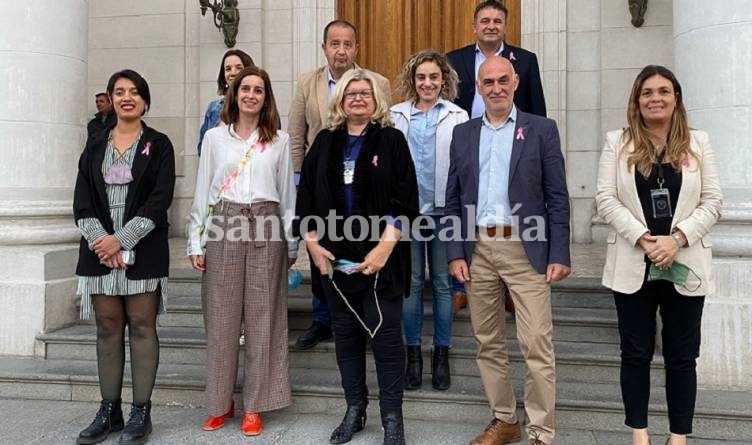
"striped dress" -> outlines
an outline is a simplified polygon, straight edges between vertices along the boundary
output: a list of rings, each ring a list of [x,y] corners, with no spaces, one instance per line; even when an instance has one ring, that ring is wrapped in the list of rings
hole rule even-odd
[[[167,295],[168,277],[163,277],[138,280],[127,279],[125,269],[112,269],[110,273],[102,276],[79,276],[77,294],[81,297],[80,314],[81,318],[87,320],[92,318],[93,310],[91,295],[97,294],[114,295],[131,295],[155,291],[159,287],[161,291],[161,299],[159,307],[159,313],[164,313]],[[132,250],[138,242],[150,232],[155,226],[154,222],[147,218],[141,217],[134,217],[124,225],[124,216],[128,184],[105,184],[113,227],[115,231],[114,235],[118,240],[123,250]],[[108,171],[113,165],[122,164],[132,167],[133,161],[141,133],[121,158],[116,151],[110,134],[107,144],[102,169],[102,173],[105,178]],[[82,218],[77,221],[78,228],[90,247],[98,238],[108,235],[98,218]]]

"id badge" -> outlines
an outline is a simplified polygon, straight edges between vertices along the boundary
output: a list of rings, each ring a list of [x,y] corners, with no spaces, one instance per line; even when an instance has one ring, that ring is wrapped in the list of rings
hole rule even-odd
[[[650,191],[653,213],[653,218],[672,218],[671,201],[668,189],[660,189],[653,189]]]
[[[353,160],[347,160],[343,161],[344,167],[343,179],[345,185],[351,185],[354,179],[355,161]]]

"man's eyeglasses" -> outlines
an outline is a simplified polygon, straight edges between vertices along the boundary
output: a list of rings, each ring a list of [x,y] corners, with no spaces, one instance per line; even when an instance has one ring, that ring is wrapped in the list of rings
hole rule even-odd
[[[347,91],[343,94],[347,100],[352,100],[357,99],[355,98],[359,96],[363,99],[370,99],[373,95],[373,91],[371,90],[362,90],[360,91]]]

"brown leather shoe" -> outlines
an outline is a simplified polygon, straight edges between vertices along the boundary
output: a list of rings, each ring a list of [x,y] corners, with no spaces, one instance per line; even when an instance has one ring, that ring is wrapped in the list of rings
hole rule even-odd
[[[453,312],[456,313],[463,309],[467,307],[468,304],[467,300],[467,296],[465,292],[458,291],[453,293]],[[513,317],[515,314],[515,305],[512,299],[507,290],[505,292],[504,304],[506,312],[510,313]]]
[[[513,316],[515,316],[515,305],[511,297],[508,293],[508,290],[505,296],[504,303],[506,312],[510,313]]]
[[[504,282],[503,285],[503,291],[504,303],[505,311],[515,317],[516,313],[515,312],[515,305],[510,293],[509,288]]]
[[[504,422],[498,419],[494,418],[480,435],[471,441],[469,445],[501,445],[519,442],[521,439],[521,430],[519,422],[512,424]]]
[[[468,302],[466,293],[461,291],[453,292],[453,312],[456,313],[467,306]]]

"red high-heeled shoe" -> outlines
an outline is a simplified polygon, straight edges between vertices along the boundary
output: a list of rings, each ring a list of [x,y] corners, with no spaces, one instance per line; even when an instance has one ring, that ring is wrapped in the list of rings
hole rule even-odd
[[[224,414],[218,417],[210,416],[208,418],[202,426],[203,430],[208,431],[213,431],[219,429],[223,427],[225,423],[225,419],[233,418],[235,413],[234,406],[234,399],[231,403],[230,409]]]
[[[244,413],[244,416],[241,428],[242,433],[247,436],[256,436],[260,434],[262,429],[262,421],[259,413]]]

